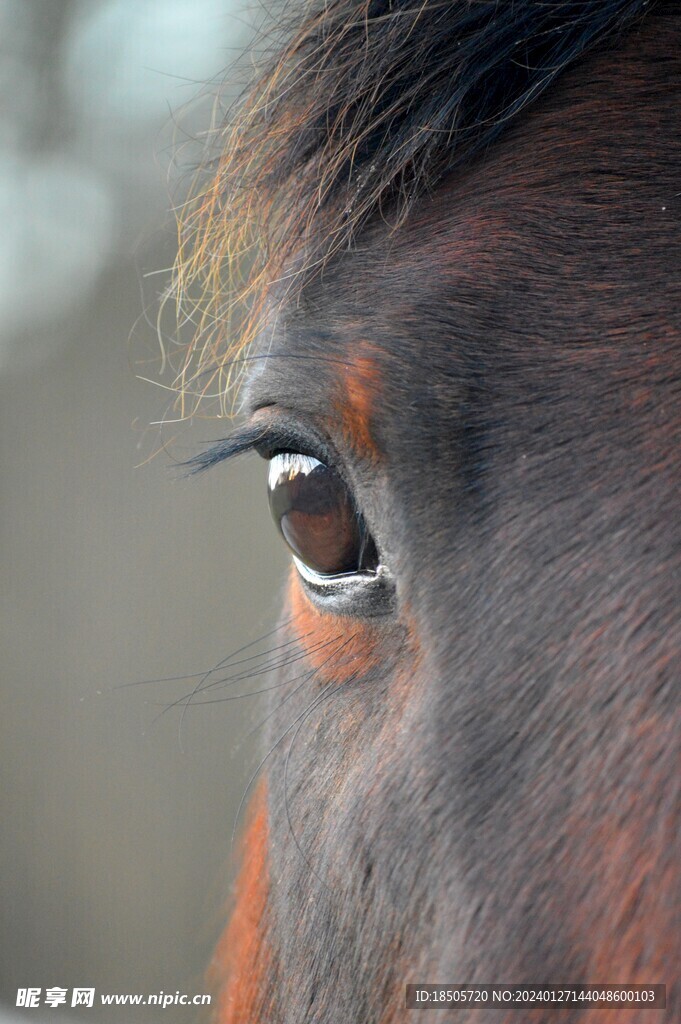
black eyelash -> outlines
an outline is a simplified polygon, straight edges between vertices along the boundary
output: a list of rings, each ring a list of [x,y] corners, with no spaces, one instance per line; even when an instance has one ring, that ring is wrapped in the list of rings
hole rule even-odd
[[[303,438],[295,431],[271,424],[266,426],[246,426],[238,429],[226,438],[216,442],[206,442],[209,447],[182,463],[191,475],[202,472],[224,461],[254,449],[265,458],[270,458],[279,453],[289,451],[309,455],[323,462],[329,462],[328,454],[323,445]]]
[[[235,431],[228,437],[216,442],[211,441],[205,442],[209,447],[205,450],[198,453],[182,463],[183,467],[189,470],[190,475],[202,472],[224,461],[253,449],[267,436],[268,432],[261,426],[246,426]]]

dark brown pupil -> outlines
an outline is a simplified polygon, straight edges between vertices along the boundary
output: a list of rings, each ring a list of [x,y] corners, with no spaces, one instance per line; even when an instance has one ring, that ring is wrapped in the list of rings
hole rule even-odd
[[[342,480],[333,470],[313,457],[297,453],[286,452],[275,455],[270,462],[268,484],[269,500],[273,517],[285,541],[296,556],[309,568],[320,574],[331,575],[356,572],[365,568],[375,568],[375,549],[356,510],[352,497]]]

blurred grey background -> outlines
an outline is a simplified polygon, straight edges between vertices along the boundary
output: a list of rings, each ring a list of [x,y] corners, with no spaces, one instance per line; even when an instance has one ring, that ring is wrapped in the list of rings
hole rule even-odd
[[[12,1018],[70,1020],[71,1009],[16,1009],[18,987],[89,986],[109,993],[200,992],[229,889],[231,836],[236,810],[255,759],[257,737],[247,736],[263,714],[254,697],[193,708],[167,707],[189,693],[196,681],[143,682],[206,671],[234,650],[266,633],[275,620],[285,555],[276,540],[266,504],[262,463],[248,461],[188,481],[173,463],[196,450],[202,438],[225,436],[228,422],[149,428],[168,411],[169,394],[135,377],[141,358],[145,376],[156,377],[159,351],[153,319],[174,255],[175,228],[170,208],[186,194],[196,139],[210,122],[213,83],[249,40],[249,16],[241,0],[0,0],[0,444],[2,504],[0,523],[1,807],[0,1004]],[[72,1011],[81,1019],[185,1021],[197,1018],[195,1010],[100,1010]],[[237,692],[259,688],[255,679]]]

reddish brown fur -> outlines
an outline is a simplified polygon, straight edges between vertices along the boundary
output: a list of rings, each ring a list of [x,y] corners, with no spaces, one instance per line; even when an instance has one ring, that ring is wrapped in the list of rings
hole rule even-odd
[[[208,981],[218,994],[215,1018],[223,1024],[250,1024],[261,1019],[262,998],[269,967],[269,958],[264,939],[264,918],[269,888],[267,786],[263,778],[256,789],[249,810],[249,821],[242,840],[242,866],[235,888],[234,907],[229,924],[218,945],[209,972]]]
[[[581,924],[585,932],[591,935],[592,946],[589,976],[613,983],[634,984],[671,983],[678,971],[679,951],[675,946],[678,927],[675,918],[678,913],[678,867],[671,852],[676,840],[672,818],[661,818],[655,797],[669,784],[667,778],[658,776],[665,749],[676,742],[674,724],[648,714],[641,707],[641,721],[633,730],[628,755],[633,762],[645,763],[644,782],[635,792],[628,786],[609,786],[606,793],[594,786],[585,801],[584,818],[575,824],[575,833],[589,831],[589,862],[575,860],[575,869],[581,867],[582,878],[575,878],[575,887],[583,887],[585,877],[591,878],[591,890],[598,899],[585,900]],[[614,1024],[624,1019],[629,1024],[643,1024],[664,1018],[665,1014],[646,1011],[623,1011],[614,1009],[585,1015],[586,1024]],[[666,858],[660,852],[670,850]]]
[[[379,630],[373,623],[360,620],[347,620],[332,613],[325,614],[313,605],[302,589],[299,576],[292,565],[289,580],[289,602],[299,643],[303,646],[307,653],[307,660],[322,680],[329,674],[340,683],[361,675],[378,667],[385,656],[382,645],[384,639]]]
[[[380,456],[380,451],[375,432],[376,407],[381,398],[381,380],[380,367],[375,355],[371,354],[371,346],[361,343],[356,346],[358,354],[346,364],[341,372],[336,407],[339,420],[349,443],[360,457],[376,461]]]

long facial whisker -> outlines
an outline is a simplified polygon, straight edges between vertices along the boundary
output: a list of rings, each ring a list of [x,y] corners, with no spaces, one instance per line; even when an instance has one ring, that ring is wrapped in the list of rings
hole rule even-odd
[[[235,657],[278,632],[290,624],[294,620],[292,618],[282,622],[276,627],[252,641],[240,647],[222,659],[211,669],[183,675],[146,679],[117,685],[112,689],[120,689],[146,685],[194,679],[198,677],[206,678],[230,663],[234,665],[243,663],[232,661]],[[252,660],[265,655],[253,655]],[[290,644],[295,641],[286,641]],[[252,659],[243,659],[244,662]],[[277,650],[276,647],[270,650]],[[264,654],[272,653],[269,651]]]
[[[242,736],[236,745],[236,749],[240,750],[244,742],[250,739],[262,728],[270,721],[273,716],[278,713],[285,704],[301,689],[305,682],[296,687],[288,694],[265,715],[259,723]],[[340,639],[339,635],[329,642],[335,642]],[[300,616],[295,616],[295,620]],[[304,634],[302,638],[309,634]]]
[[[199,701],[195,699],[198,695],[221,686],[226,687],[258,677],[288,666],[304,659],[307,655],[327,646],[334,641],[327,641],[310,648],[306,652],[268,663],[260,667],[255,671],[238,673],[213,682],[204,686],[200,685],[205,681],[201,679],[190,693],[182,696],[164,705],[163,710],[155,721],[174,708],[182,707],[182,713],[180,725],[182,725],[187,708],[200,703],[209,703],[208,700]],[[250,694],[243,694],[238,696],[247,696]],[[256,692],[269,692],[264,690]],[[224,700],[229,698],[220,698]]]
[[[298,721],[300,717],[299,715],[286,729],[278,738],[270,748],[267,753],[261,760],[249,779],[236,812],[232,833],[232,837],[231,842],[233,847],[236,840],[236,835],[240,816],[249,793],[258,776],[271,756],[277,749]],[[313,678],[319,670],[314,668],[309,674],[309,679]]]
[[[290,812],[290,804],[288,798],[288,779],[291,756],[297,739],[304,724],[319,706],[328,699],[338,695],[340,688],[352,682],[359,676],[355,672],[340,685],[335,680],[320,693],[311,703],[303,714],[292,737],[285,757],[283,782],[285,814],[292,839],[304,863],[317,880],[328,890],[329,886],[316,870],[305,853],[295,832]],[[354,638],[354,634],[344,642],[343,647],[350,643]]]
[[[210,676],[216,671],[228,664],[232,658],[253,646],[255,642],[251,642],[234,652],[230,657],[226,658],[219,662],[211,672],[206,674],[198,680],[193,690],[194,696]],[[191,702],[191,700],[183,706],[178,727],[178,739],[180,750],[183,751],[182,738],[182,732],[187,708]],[[271,635],[283,627],[275,627],[276,628],[264,636],[266,637]],[[284,623],[282,626],[288,624]]]
[[[271,686],[248,692],[200,700],[190,700],[191,694],[184,699],[188,702],[182,706],[188,706],[190,702],[193,708],[209,705],[219,704],[273,692],[289,684],[307,676],[308,673],[303,673],[290,679],[283,680]],[[175,702],[173,706],[178,706],[180,702]],[[169,710],[165,706],[163,710]]]
[[[273,744],[267,753],[261,760],[249,779],[236,812],[231,841],[233,846],[235,842],[239,820],[247,797],[253,785],[264,766],[286,737],[308,710],[309,706],[295,718]],[[321,665],[311,671],[309,675],[310,680],[326,666]],[[320,692],[324,693],[337,685],[335,679]],[[319,693],[315,698],[319,697]],[[347,641],[342,646],[346,645]]]
[[[296,677],[292,680],[287,680],[287,683],[293,682],[298,678],[303,678],[303,682],[294,688],[277,704],[271,709],[259,723],[242,736],[236,745],[235,750],[241,750],[243,743],[252,738],[273,716],[277,714],[290,699],[298,693],[305,684],[307,673],[300,677]]]
[[[208,700],[196,700],[198,695],[218,686],[228,686],[267,674],[272,668],[283,667],[300,658],[291,658],[276,664],[266,666],[258,671],[247,673],[239,673],[232,677],[228,677],[203,687],[199,684],[205,680],[200,680],[191,692],[163,705],[163,709],[154,720],[154,724],[166,714],[176,708],[182,708],[179,726],[180,730],[180,746],[182,750],[181,733],[187,709],[199,704],[218,703],[233,699],[238,699],[244,696],[255,695],[255,692],[267,692],[265,689],[251,693],[241,694]]]
[[[193,692],[198,695],[214,689],[233,685],[238,682],[264,675],[302,660],[308,656],[326,648],[334,641],[324,641],[305,649],[300,653],[296,653],[286,657],[266,663],[251,671],[239,673],[213,681]],[[298,638],[297,643],[304,638]]]

